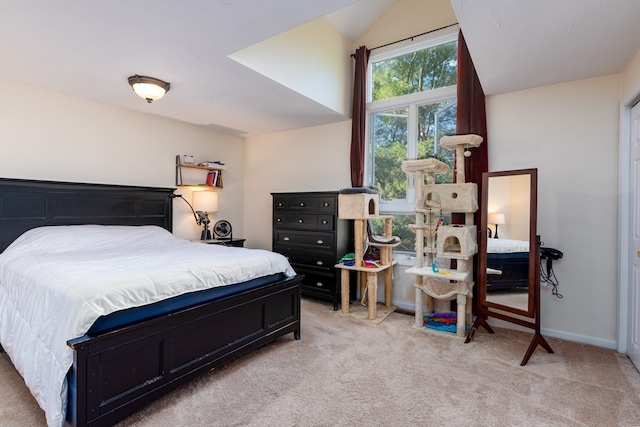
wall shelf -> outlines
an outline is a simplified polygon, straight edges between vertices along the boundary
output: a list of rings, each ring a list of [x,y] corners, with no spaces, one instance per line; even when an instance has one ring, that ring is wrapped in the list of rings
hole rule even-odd
[[[196,164],[186,164],[181,162],[181,156],[176,154],[176,177],[175,186],[196,186],[212,188],[223,188],[222,172],[226,168],[222,167],[200,166]],[[183,175],[184,169],[196,171],[194,173],[189,175],[188,179],[183,179]]]

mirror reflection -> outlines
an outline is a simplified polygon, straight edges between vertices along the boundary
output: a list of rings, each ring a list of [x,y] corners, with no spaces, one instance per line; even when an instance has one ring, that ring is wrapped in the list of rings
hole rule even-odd
[[[528,173],[521,175],[491,176],[488,180],[486,211],[487,215],[486,274],[486,301],[496,305],[500,305],[528,312],[530,308],[529,287],[529,267],[530,257],[529,240],[530,236],[531,184],[531,177]]]

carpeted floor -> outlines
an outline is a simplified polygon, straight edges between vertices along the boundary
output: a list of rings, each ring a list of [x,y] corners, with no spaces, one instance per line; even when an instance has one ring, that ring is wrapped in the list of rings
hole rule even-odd
[[[526,366],[519,365],[531,338],[529,333],[497,328],[494,336],[479,330],[473,342],[464,345],[461,339],[413,329],[413,317],[395,313],[376,326],[343,317],[325,302],[302,300],[302,341],[296,341],[290,335],[209,373],[122,422],[120,426],[374,426],[469,426],[640,426],[640,374],[626,357],[606,349],[547,338],[555,355],[538,348]],[[0,426],[44,426],[44,417],[5,354],[0,356]]]

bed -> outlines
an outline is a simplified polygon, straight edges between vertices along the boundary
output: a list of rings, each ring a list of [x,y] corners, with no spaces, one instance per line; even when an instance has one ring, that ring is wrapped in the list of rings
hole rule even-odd
[[[0,342],[45,412],[48,426],[62,425],[65,418],[73,425],[112,425],[196,376],[278,338],[292,333],[295,340],[300,338],[300,279],[282,256],[267,251],[198,244],[171,235],[171,189],[5,179],[0,179],[0,285]],[[35,288],[44,276],[46,284],[62,284],[64,291]],[[150,261],[135,257],[143,249],[155,253]],[[53,324],[62,320],[55,328],[40,327],[36,324]],[[214,269],[209,267],[209,259],[222,263]],[[185,269],[196,281],[190,281],[183,277]],[[43,356],[50,348],[54,361]],[[80,304],[70,303],[67,298],[78,299]],[[248,263],[239,263],[246,256]]]
[[[529,242],[517,240],[487,238],[487,292],[499,290],[518,289],[528,289]]]

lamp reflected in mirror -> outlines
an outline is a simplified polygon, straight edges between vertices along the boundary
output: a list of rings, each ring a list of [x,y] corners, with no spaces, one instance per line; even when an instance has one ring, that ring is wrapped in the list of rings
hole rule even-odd
[[[498,213],[492,213],[488,215],[488,221],[487,219],[488,224],[493,224],[495,227],[495,232],[493,236],[493,238],[499,238],[498,233],[498,226],[501,225],[505,224],[505,218],[504,214]]]

